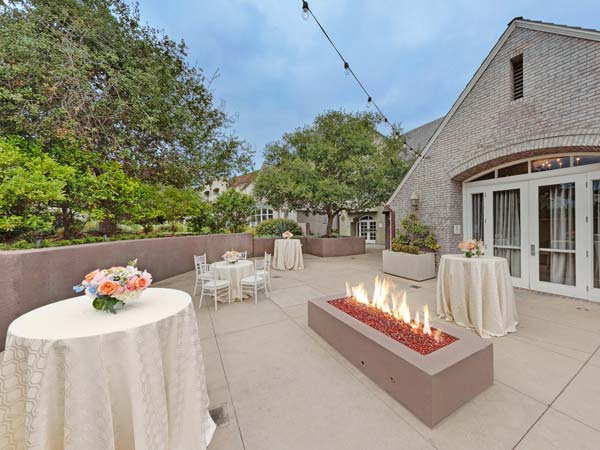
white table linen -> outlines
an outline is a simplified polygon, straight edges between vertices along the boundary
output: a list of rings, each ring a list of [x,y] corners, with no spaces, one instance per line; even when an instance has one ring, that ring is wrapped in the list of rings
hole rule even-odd
[[[303,261],[302,247],[299,239],[276,239],[274,245],[273,268],[277,270],[299,270],[304,268]]]
[[[18,318],[9,327],[4,357],[0,366],[0,447],[9,450],[110,450],[122,449],[177,450],[206,449],[216,427],[208,412],[209,401],[197,323],[190,295],[171,289],[151,288],[144,292],[141,298],[129,304],[115,315],[93,309],[89,298],[77,297],[41,307]]]
[[[232,299],[242,299],[240,282],[241,284],[241,279],[253,274],[253,262],[248,260],[239,260],[235,263],[231,263],[224,261],[213,263],[212,267],[216,274],[218,279],[230,281],[231,285],[231,293]]]
[[[437,313],[439,317],[455,322],[460,325],[475,329],[481,337],[503,336],[510,332],[515,332],[518,324],[518,318],[514,294],[508,264],[505,258],[489,256],[467,258],[463,255],[443,255],[439,267],[437,285]]]

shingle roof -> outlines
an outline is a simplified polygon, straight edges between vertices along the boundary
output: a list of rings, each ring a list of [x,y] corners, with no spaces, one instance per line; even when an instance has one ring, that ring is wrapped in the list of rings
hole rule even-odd
[[[559,24],[555,23],[536,20],[528,19],[521,17],[516,17],[508,23],[508,27],[513,23],[511,22],[517,21],[535,24],[552,26],[557,27],[573,30],[579,30],[589,32],[600,33],[600,30],[591,28],[587,28],[569,25]]]
[[[232,179],[230,183],[230,188],[246,189],[249,185],[253,183],[260,171],[257,170],[252,172],[238,176]]]
[[[409,131],[404,134],[408,148],[413,153],[420,153],[425,147],[437,128],[443,120],[444,116]]]

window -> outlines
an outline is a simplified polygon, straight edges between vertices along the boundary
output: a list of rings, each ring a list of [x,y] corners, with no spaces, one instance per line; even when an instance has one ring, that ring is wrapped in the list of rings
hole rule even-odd
[[[524,94],[523,54],[522,54],[511,59],[512,72],[513,90],[513,100],[516,100],[522,98]]]
[[[498,178],[523,174],[527,174],[529,169],[529,164],[527,161],[520,163],[498,169],[498,173],[497,176]]]
[[[600,155],[582,155],[574,157],[574,160],[573,165],[575,166],[579,166],[591,164],[595,164],[600,163]]]
[[[539,172],[559,169],[566,168],[570,167],[570,156],[565,156],[563,157],[555,157],[547,158],[539,160],[532,161],[532,172]]]
[[[217,195],[219,194],[219,188],[215,188],[214,190],[213,188],[213,192],[216,196]]]
[[[210,190],[209,192],[208,190],[204,192],[205,197],[208,198],[210,194]]]
[[[255,226],[262,222],[262,221],[267,220],[273,219],[274,215],[274,213],[272,209],[268,208],[258,208],[255,213],[254,220],[252,221],[252,225]]]
[[[484,174],[470,181],[476,182],[474,181],[481,181],[495,178],[495,171],[491,170],[493,171]]]

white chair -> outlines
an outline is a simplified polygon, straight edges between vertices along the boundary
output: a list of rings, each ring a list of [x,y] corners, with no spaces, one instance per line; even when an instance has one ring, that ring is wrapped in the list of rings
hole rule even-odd
[[[207,277],[207,275],[203,275],[201,265],[207,263],[206,254],[201,255],[194,255],[194,263],[196,275],[195,286],[194,285],[193,297],[195,297],[198,286],[200,288],[202,284],[201,279],[203,277]],[[208,277],[209,281],[211,278],[209,275]]]
[[[264,276],[268,290],[272,292],[271,281],[271,267],[272,255],[266,252],[265,251],[264,258],[264,262],[256,267],[256,274],[260,276]]]
[[[231,286],[229,281],[225,280],[218,280],[216,277],[216,272],[210,270],[210,267],[204,262],[201,266],[201,292],[199,306],[201,308],[204,295],[210,296],[214,297],[215,307],[216,312],[217,310],[218,299],[227,295],[228,303],[231,303]]]
[[[267,290],[266,279],[264,275],[258,275],[257,270],[264,270],[264,260],[259,260],[254,262],[253,269],[253,274],[247,277],[241,279],[240,284],[241,293],[243,302],[243,294],[248,293],[252,295],[254,299],[256,305],[258,302],[258,293],[261,289],[265,291],[265,295],[268,295]]]
[[[247,260],[247,251],[242,251],[244,252],[239,252],[239,259],[242,260]]]

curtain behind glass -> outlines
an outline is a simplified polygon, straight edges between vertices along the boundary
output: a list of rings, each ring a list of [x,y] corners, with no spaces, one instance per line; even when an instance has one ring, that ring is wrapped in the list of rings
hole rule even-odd
[[[493,199],[494,207],[494,255],[507,259],[511,275],[517,278],[521,278],[521,232],[520,209],[520,192],[517,188],[513,190],[499,191],[495,191]]]
[[[550,228],[551,248],[563,250],[575,250],[575,187],[574,183],[566,183],[550,186]],[[550,259],[550,282],[571,285],[575,285],[575,253],[567,253],[551,252]]]
[[[483,199],[484,197],[483,193],[477,193],[472,195],[472,239],[484,241],[484,203]]]

